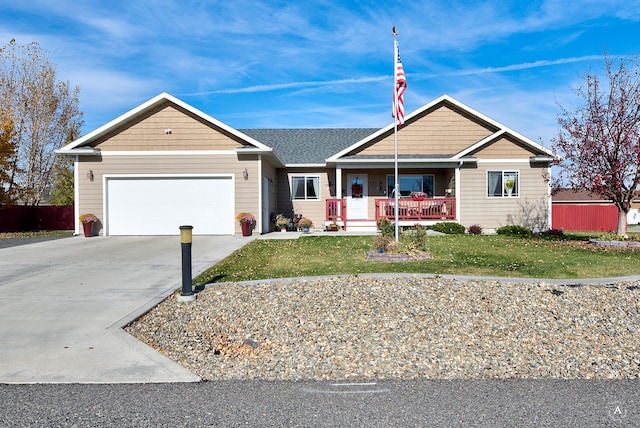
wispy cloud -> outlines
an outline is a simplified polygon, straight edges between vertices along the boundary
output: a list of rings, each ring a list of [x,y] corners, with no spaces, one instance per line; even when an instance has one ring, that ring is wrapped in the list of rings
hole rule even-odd
[[[436,0],[391,3],[314,0],[290,2],[199,0],[114,0],[107,2],[78,2],[74,0],[31,0],[27,2],[10,2],[0,10],[0,37],[26,43],[35,40],[52,53],[51,61],[58,65],[59,77],[81,87],[81,103],[88,126],[106,121],[162,91],[171,92],[207,112],[232,120],[234,126],[351,126],[383,126],[388,123],[392,80],[392,26],[396,24],[409,84],[404,106],[410,111],[445,93],[462,95],[462,101],[490,116],[495,112],[500,120],[535,139],[546,117],[553,117],[553,93],[568,93],[580,69],[602,61],[600,54],[604,45],[622,55],[638,49],[632,35],[640,31],[640,0],[607,0],[515,2]]]
[[[566,58],[551,60],[541,60],[527,63],[515,64],[499,67],[490,67],[466,70],[455,72],[452,74],[461,76],[468,75],[473,75],[489,73],[498,73],[516,71],[536,68],[553,66],[573,63],[582,62],[601,60],[603,56],[595,55],[589,55],[589,56]]]
[[[378,76],[376,77],[372,77],[353,79],[344,79],[328,81],[318,81],[294,82],[278,84],[258,85],[240,88],[219,89],[219,90],[204,91],[182,94],[185,96],[198,96],[216,94],[230,94],[251,93],[273,91],[285,89],[295,89],[313,87],[322,87],[338,85],[348,85],[378,82],[391,79],[391,76]]]

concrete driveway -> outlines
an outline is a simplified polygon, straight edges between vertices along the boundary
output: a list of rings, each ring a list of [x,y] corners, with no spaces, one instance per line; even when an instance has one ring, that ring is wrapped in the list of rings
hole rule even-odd
[[[125,333],[121,327],[152,307],[181,286],[181,249],[178,236],[168,237],[72,237],[10,247],[0,248],[0,383],[135,383],[197,381],[198,377]],[[257,237],[225,236],[194,236],[192,248],[194,276]]]

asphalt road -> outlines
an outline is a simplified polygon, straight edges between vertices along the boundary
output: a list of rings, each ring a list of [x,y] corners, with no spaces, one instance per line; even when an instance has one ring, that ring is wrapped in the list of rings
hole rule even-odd
[[[387,381],[357,384],[314,382],[237,381],[169,384],[113,384],[109,385],[69,384],[0,385],[0,425],[6,427],[42,426],[79,427],[180,427],[236,426],[273,427],[427,427],[476,426],[498,427],[545,426],[563,427],[640,426],[640,389],[637,380],[623,381],[528,381],[518,380],[496,381],[426,381]]]

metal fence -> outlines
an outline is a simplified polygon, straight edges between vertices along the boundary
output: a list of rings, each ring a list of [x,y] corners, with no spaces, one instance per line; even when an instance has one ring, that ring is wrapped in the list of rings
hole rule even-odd
[[[594,231],[613,232],[617,231],[618,217],[618,209],[613,205],[593,204],[589,205],[585,204],[552,204],[552,228],[574,231]]]

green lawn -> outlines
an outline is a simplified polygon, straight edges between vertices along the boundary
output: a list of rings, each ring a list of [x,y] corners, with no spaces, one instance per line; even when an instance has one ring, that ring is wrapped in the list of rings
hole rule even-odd
[[[482,276],[526,277],[541,278],[590,278],[633,275],[640,274],[640,250],[597,247],[587,242],[588,234],[575,234],[555,239],[536,237],[528,239],[499,236],[454,235],[432,236],[427,237],[427,248],[432,254],[432,259],[402,263],[376,262],[366,262],[366,252],[373,250],[371,236],[311,236],[290,240],[255,240],[194,279],[194,286],[207,283],[318,275],[398,272]]]

